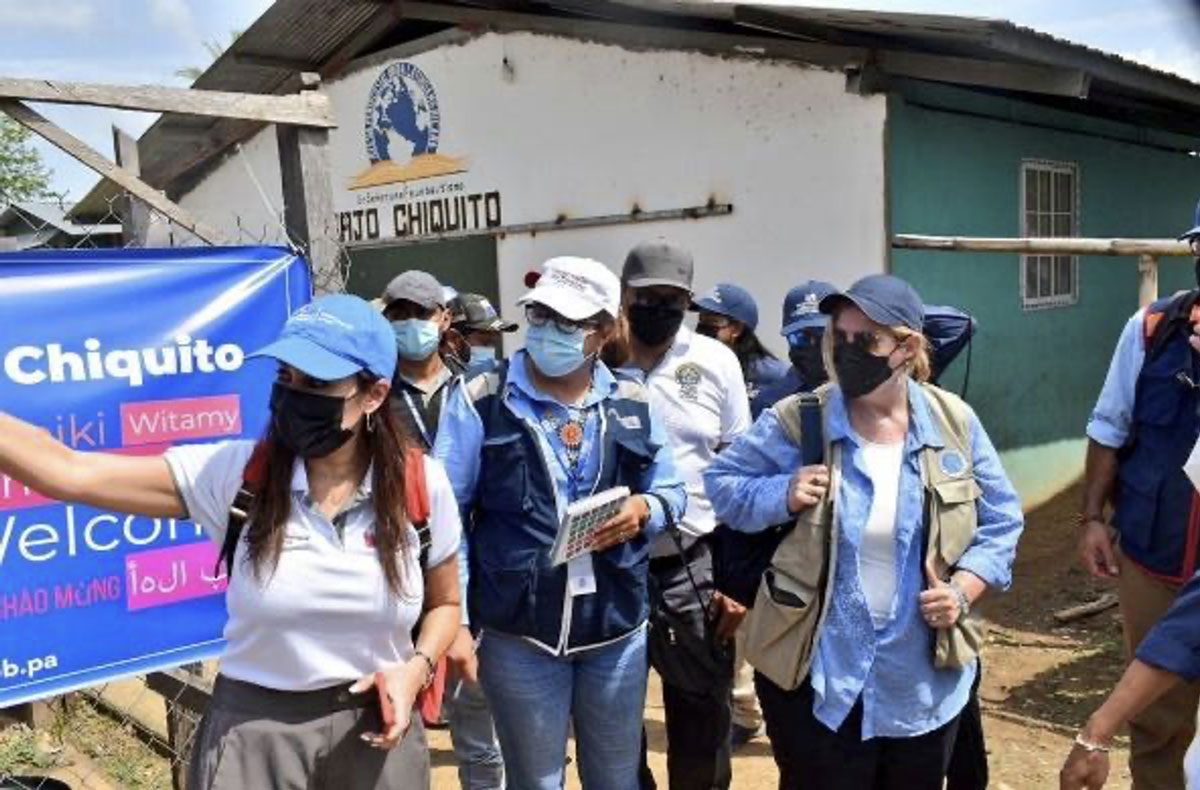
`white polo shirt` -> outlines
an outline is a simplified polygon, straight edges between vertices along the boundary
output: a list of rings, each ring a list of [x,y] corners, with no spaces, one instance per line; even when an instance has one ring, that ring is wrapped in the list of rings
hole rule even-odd
[[[751,423],[746,385],[736,355],[721,342],[695,333],[683,325],[677,334],[674,343],[657,366],[646,373],[634,367],[624,371],[644,380],[650,394],[652,408],[665,423],[678,473],[687,490],[687,506],[680,528],[684,534],[698,537],[712,532],[717,522],[703,485],[702,474],[721,448],[748,429]],[[651,556],[669,556],[677,553],[673,541],[664,533],[651,546]]]
[[[292,513],[287,525],[282,553],[274,573],[259,580],[244,559],[248,526],[236,551],[234,573],[225,596],[229,618],[223,634],[228,643],[221,660],[221,673],[231,678],[278,690],[303,691],[349,683],[370,672],[412,658],[411,631],[422,611],[424,590],[417,535],[410,525],[400,568],[404,591],[400,596],[391,594],[373,544],[374,514],[372,506],[370,471],[345,510],[331,523],[311,501],[304,462],[296,461],[292,484]],[[227,529],[228,513],[255,444],[249,440],[183,446],[168,449],[166,458],[190,516],[220,545]],[[453,493],[442,464],[426,457],[425,470],[430,508],[431,546],[428,561],[431,568],[456,555],[461,535],[461,522]]]

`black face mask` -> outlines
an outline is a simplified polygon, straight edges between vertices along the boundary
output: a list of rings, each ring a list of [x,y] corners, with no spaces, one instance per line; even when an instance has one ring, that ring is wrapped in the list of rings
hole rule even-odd
[[[659,346],[676,335],[682,323],[685,311],[681,307],[661,305],[635,305],[629,306],[628,321],[631,333],[639,341],[648,346]]]
[[[711,338],[716,338],[721,328],[714,324],[708,323],[698,323],[696,329],[696,334]]]
[[[840,387],[846,399],[854,399],[872,392],[891,377],[894,371],[889,362],[890,356],[881,357],[873,354],[868,350],[869,339],[864,335],[857,335],[853,341],[835,339],[833,351],[833,361]]]
[[[277,439],[300,458],[320,458],[328,455],[344,445],[354,435],[352,430],[342,428],[345,398],[300,391],[277,382],[273,388],[270,403],[274,433]]]
[[[825,369],[820,342],[811,342],[805,345],[789,347],[789,359],[800,375],[806,388],[812,389],[825,383],[828,379],[828,375]]]

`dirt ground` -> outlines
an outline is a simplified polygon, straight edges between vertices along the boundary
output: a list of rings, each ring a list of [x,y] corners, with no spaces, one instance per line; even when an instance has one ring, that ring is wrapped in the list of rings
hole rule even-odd
[[[1078,728],[1117,680],[1123,668],[1119,617],[1114,609],[1066,627],[1055,626],[1052,612],[1098,598],[1107,588],[1081,571],[1075,558],[1073,516],[1080,493],[1073,489],[1030,515],[1018,553],[1013,590],[988,600],[983,610],[993,626],[984,659],[985,671],[981,691],[994,789],[1021,790],[1057,787],[1057,773]],[[76,700],[71,715],[42,730],[0,730],[0,777],[8,773],[46,773],[66,780],[75,790],[108,790],[121,787],[145,790],[169,787],[169,763],[161,751],[149,749],[137,733],[163,730],[163,699],[148,691],[139,679],[110,684],[101,695],[124,725]],[[768,740],[759,737],[734,755],[734,787],[738,790],[760,790],[776,787],[777,775]],[[659,683],[653,675],[646,713],[650,743],[651,766],[662,787],[666,787],[665,738]],[[458,790],[455,760],[447,730],[430,732],[434,790]],[[1114,753],[1110,788],[1128,788],[1127,754],[1123,744]],[[568,788],[580,787],[574,767],[568,768]],[[129,726],[129,717],[144,722],[140,729]]]
[[[1027,526],[1019,548],[1012,590],[987,602],[982,611],[993,625],[984,659],[986,667],[981,689],[992,776],[991,787],[1000,790],[1026,790],[1057,787],[1057,774],[1077,730],[1120,676],[1123,664],[1119,619],[1115,609],[1065,627],[1056,626],[1051,613],[1098,598],[1108,588],[1084,574],[1075,559],[1075,529],[1073,521],[1080,493],[1073,489],[1028,515]],[[778,776],[767,740],[760,737],[735,754],[733,787],[737,790],[762,790],[775,787]],[[652,676],[647,712],[651,767],[661,787],[666,787],[665,737],[658,679]],[[430,732],[435,790],[458,790],[455,762],[447,731]],[[1112,755],[1113,768],[1108,788],[1129,787],[1125,741]],[[572,766],[568,770],[568,788],[580,787]]]

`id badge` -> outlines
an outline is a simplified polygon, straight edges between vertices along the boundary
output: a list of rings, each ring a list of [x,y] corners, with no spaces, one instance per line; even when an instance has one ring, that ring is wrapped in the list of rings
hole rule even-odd
[[[568,594],[573,597],[592,594],[596,592],[596,583],[591,553],[578,556],[568,562]]]

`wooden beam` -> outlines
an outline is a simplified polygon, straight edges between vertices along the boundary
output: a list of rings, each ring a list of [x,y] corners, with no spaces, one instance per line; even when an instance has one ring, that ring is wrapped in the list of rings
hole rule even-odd
[[[181,207],[147,184],[138,177],[130,174],[87,145],[21,102],[0,99],[0,110],[15,120],[104,177],[112,181],[202,240],[214,245],[228,242],[220,232],[195,218]]]
[[[667,48],[735,56],[742,53],[759,58],[782,58],[838,69],[859,64],[866,58],[866,49],[790,40],[785,38],[673,29],[666,27],[642,26],[595,20],[589,20],[463,7],[414,0],[403,4],[404,17],[458,25],[469,30],[487,29],[518,30],[570,36],[576,38],[616,44],[635,50]]]
[[[117,204],[119,208],[123,232],[123,243],[127,246],[146,247],[149,230],[150,220],[149,209],[146,204],[127,195],[118,198]],[[139,154],[136,140],[114,124],[112,127],[116,164],[132,176],[140,176]]]
[[[285,225],[290,238],[304,249],[313,277],[314,285],[318,293],[343,290],[344,286],[340,274],[340,250],[336,233],[328,146],[329,134],[327,130],[281,125],[276,127],[280,161]]]
[[[1060,255],[1148,256],[1163,257],[1192,257],[1190,246],[1184,242],[1167,239],[1138,239],[1062,238],[1004,238],[952,237],[899,234],[892,237],[893,248],[945,251],[999,252]]]
[[[282,123],[325,128],[336,127],[329,99],[324,94],[315,92],[284,96],[212,91],[144,85],[132,86],[4,78],[0,77],[0,99],[24,100],[66,104],[82,104],[143,111],[176,113],[244,119],[268,123]]]
[[[985,87],[1082,99],[1087,97],[1090,83],[1090,77],[1082,70],[926,54],[915,52],[883,50],[875,52],[874,62],[884,72],[898,76],[955,84]]]
[[[269,54],[237,51],[233,53],[234,62],[240,65],[295,72],[316,71],[320,65],[306,60],[282,57]]]

